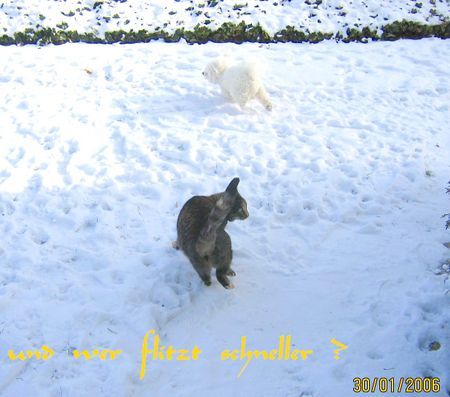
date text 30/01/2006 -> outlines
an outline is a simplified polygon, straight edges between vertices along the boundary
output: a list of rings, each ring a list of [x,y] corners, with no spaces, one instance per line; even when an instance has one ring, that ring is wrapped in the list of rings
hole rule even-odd
[[[401,377],[397,379],[393,377],[388,378],[384,377],[377,377],[371,378],[367,377],[361,378],[357,377],[353,379],[354,385],[353,391],[356,393],[374,393],[378,392],[383,393],[400,393],[404,391],[406,393],[438,393],[440,390],[440,378],[418,377],[409,377],[405,378]]]

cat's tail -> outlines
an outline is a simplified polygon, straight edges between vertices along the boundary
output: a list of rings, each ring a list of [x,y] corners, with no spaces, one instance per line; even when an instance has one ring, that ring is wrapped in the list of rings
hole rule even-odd
[[[213,253],[215,246],[218,228],[220,227],[230,212],[236,200],[238,194],[237,187],[239,183],[239,178],[234,178],[227,187],[226,190],[217,201],[210,213],[205,226],[201,230],[196,243],[196,250],[199,255],[203,257],[208,257]]]

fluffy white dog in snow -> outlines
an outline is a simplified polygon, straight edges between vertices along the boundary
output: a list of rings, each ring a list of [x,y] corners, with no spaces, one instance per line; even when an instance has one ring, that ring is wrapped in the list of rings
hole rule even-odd
[[[219,57],[206,66],[203,74],[207,80],[220,85],[223,95],[228,99],[237,103],[243,108],[247,102],[253,99],[257,99],[268,111],[272,110],[272,105],[260,78],[257,64],[250,62],[244,62],[232,65],[226,57]]]

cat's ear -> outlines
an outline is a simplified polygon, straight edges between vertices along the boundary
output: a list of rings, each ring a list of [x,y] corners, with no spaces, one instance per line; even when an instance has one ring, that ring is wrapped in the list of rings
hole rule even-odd
[[[241,180],[237,177],[231,181],[226,189],[226,192],[233,194],[237,193],[237,187],[240,181]]]

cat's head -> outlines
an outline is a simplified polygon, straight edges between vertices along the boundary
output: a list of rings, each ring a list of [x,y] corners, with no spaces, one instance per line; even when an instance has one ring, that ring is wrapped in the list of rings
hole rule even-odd
[[[242,220],[246,219],[249,215],[247,207],[247,203],[245,199],[241,196],[237,190],[237,186],[239,183],[239,178],[234,178],[227,187],[226,192],[235,196],[235,200],[233,205],[227,217],[227,221],[231,222],[237,219]]]

